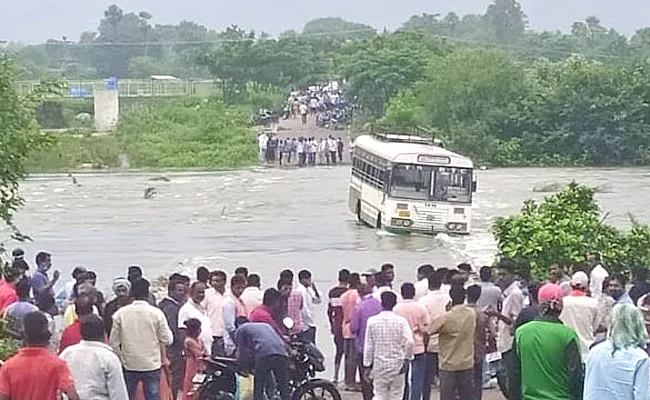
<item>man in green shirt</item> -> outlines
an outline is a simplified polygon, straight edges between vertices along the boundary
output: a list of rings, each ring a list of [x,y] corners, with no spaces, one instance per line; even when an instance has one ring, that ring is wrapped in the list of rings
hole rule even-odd
[[[559,319],[562,308],[562,289],[556,284],[549,283],[539,288],[538,297],[540,308],[540,317],[518,328],[515,333],[513,349],[515,349],[517,361],[515,365],[511,382],[509,400],[581,400],[583,396],[583,369],[578,338],[574,330],[564,325]]]

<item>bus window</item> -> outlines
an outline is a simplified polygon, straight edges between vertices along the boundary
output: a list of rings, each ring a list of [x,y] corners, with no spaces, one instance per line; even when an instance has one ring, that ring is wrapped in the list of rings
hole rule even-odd
[[[472,183],[472,169],[458,168],[438,167],[435,174],[434,183],[433,200],[440,201],[446,201],[467,203],[471,203]]]
[[[428,200],[430,196],[430,192],[432,177],[432,167],[412,165],[396,165],[393,169],[391,179],[390,195],[393,197],[418,200]]]

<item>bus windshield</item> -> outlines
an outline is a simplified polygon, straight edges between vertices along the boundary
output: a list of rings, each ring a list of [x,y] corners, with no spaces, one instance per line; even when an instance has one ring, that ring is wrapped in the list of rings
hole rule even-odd
[[[467,168],[442,167],[407,164],[397,164],[392,169],[390,189],[390,197],[418,200],[439,201],[465,203],[471,203],[472,183],[472,170]]]

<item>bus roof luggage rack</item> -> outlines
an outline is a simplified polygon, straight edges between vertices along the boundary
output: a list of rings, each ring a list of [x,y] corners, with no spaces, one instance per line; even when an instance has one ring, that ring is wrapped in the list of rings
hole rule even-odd
[[[372,126],[370,134],[375,138],[381,141],[403,143],[416,143],[444,148],[442,141],[434,137],[433,133],[422,128],[417,128],[414,133],[408,133],[390,131]],[[425,137],[421,134],[427,135]]]

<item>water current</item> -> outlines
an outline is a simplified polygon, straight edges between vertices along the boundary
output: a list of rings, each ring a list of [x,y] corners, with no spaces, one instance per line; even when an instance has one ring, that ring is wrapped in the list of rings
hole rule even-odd
[[[359,225],[347,208],[349,167],[341,166],[304,169],[257,169],[218,173],[192,173],[168,174],[170,182],[151,182],[157,174],[84,174],[78,176],[79,186],[74,186],[66,175],[33,175],[20,188],[27,203],[17,216],[18,226],[35,241],[22,245],[32,261],[36,251],[47,250],[53,254],[53,266],[62,272],[62,282],[68,281],[72,266],[85,265],[99,274],[99,286],[107,290],[113,277],[124,275],[128,264],[141,264],[148,278],[201,265],[232,271],[237,266],[244,265],[261,274],[263,287],[274,286],[280,270],[308,268],[313,272],[316,284],[325,293],[335,282],[337,269],[345,267],[358,272],[390,260],[396,265],[397,281],[413,281],[418,264],[452,265],[469,260],[476,266],[493,260],[495,245],[490,232],[492,218],[517,212],[525,199],[543,197],[544,193],[533,193],[533,186],[542,183],[567,182],[573,179],[589,185],[607,185],[609,191],[596,195],[610,223],[620,226],[629,225],[628,211],[641,221],[650,220],[647,200],[650,196],[650,171],[637,169],[497,169],[478,172],[478,192],[475,198],[472,235],[464,237],[397,236]],[[327,344],[325,354],[331,354],[324,306],[316,313],[319,325],[318,342]],[[143,199],[143,190],[149,186],[157,187],[158,196],[150,200]]]

